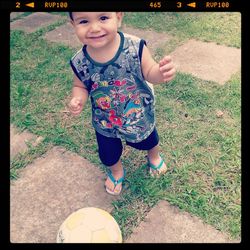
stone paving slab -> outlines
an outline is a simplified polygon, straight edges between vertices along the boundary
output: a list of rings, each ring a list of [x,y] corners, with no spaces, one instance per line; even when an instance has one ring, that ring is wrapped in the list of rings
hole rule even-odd
[[[82,45],[75,34],[74,28],[73,28],[72,24],[68,22],[67,24],[62,25],[51,31],[46,33],[44,37],[48,41],[60,43],[73,48],[81,49]]]
[[[10,189],[10,239],[12,243],[54,243],[56,240],[56,234],[62,222],[73,212],[81,208],[89,206],[99,207],[111,213],[112,207],[112,201],[118,198],[114,196],[110,195],[105,191],[104,186],[106,175],[93,165],[83,158],[60,147],[54,147],[48,152],[20,171],[20,177],[17,181],[12,181]]]
[[[12,20],[20,16],[24,13],[26,12],[11,12],[10,15],[10,20]]]
[[[229,47],[216,44],[212,42],[205,42],[197,41],[192,39],[182,45],[178,47],[171,55],[178,70],[181,72],[193,74],[195,76],[205,80],[214,81],[220,84],[225,84],[231,77],[235,73],[240,70],[241,66],[241,50],[236,48]]]
[[[170,36],[165,33],[160,33],[153,30],[138,29],[124,25],[123,25],[121,29],[122,32],[136,36],[145,40],[147,44],[147,45],[152,52],[155,53],[157,48],[165,46],[163,45],[168,42],[171,38]]]
[[[164,201],[160,201],[147,215],[145,221],[140,224],[126,242],[127,243],[239,243],[239,241],[232,241],[225,235],[211,226],[205,224],[198,218],[190,215],[189,213],[180,211],[177,207],[171,206],[168,202]]]
[[[58,15],[51,14],[43,12],[37,12],[22,18],[15,21],[11,22],[10,27],[12,29],[22,30],[28,33],[30,33],[54,23],[62,19],[63,19],[63,17]]]
[[[36,146],[44,139],[40,136],[38,137],[28,131],[18,132],[17,128],[16,128],[12,125],[11,124],[10,131],[10,159],[13,159],[16,155],[20,153],[24,153],[28,150],[28,146],[27,145],[29,142],[32,146]]]

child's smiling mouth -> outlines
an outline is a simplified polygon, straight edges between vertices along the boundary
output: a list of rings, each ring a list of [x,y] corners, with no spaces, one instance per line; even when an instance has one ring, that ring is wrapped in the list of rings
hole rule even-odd
[[[92,36],[87,38],[95,40],[100,39],[106,36],[106,34],[102,35],[96,36]]]

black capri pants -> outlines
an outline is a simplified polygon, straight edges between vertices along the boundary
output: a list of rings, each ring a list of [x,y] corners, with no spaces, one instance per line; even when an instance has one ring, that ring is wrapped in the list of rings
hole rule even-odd
[[[117,163],[119,160],[122,154],[123,148],[122,142],[120,138],[113,138],[104,136],[97,132],[96,131],[96,135],[98,146],[99,156],[102,163],[107,166],[111,166]],[[144,140],[138,143],[133,143],[126,141],[126,144],[136,149],[141,150],[149,150],[158,145],[159,141],[159,137],[156,128],[154,128],[153,132]]]

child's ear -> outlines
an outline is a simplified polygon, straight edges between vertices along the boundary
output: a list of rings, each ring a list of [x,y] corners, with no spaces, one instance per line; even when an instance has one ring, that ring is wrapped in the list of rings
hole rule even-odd
[[[118,26],[120,29],[122,22],[122,21],[124,14],[123,12],[116,12],[117,17],[118,21]]]

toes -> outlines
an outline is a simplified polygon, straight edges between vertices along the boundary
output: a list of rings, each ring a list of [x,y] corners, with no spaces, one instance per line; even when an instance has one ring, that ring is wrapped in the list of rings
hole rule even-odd
[[[164,164],[160,169],[156,170],[155,170],[151,168],[150,169],[150,175],[153,177],[158,177],[166,173],[167,171],[167,167],[165,163]]]
[[[114,193],[119,194],[120,193],[122,188],[121,185],[117,185],[119,186],[116,186],[113,190]]]
[[[123,186],[120,185],[113,187],[113,189],[111,189],[106,186],[106,191],[111,194],[115,195],[119,195],[121,193],[122,187]]]
[[[118,194],[120,193],[122,188],[122,184],[117,184],[115,187],[114,183],[110,182],[108,178],[105,183],[105,188],[112,193]]]
[[[116,186],[114,185],[113,184],[112,189],[109,189],[113,192],[118,193],[121,191],[121,184],[117,184]]]

